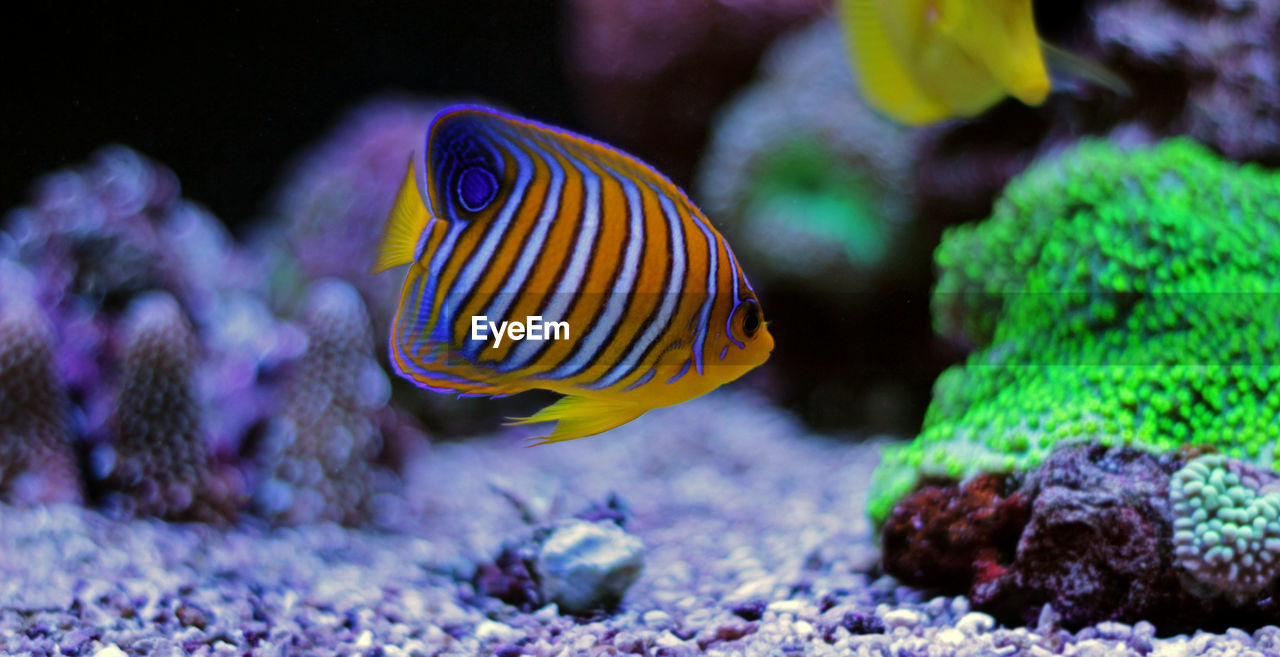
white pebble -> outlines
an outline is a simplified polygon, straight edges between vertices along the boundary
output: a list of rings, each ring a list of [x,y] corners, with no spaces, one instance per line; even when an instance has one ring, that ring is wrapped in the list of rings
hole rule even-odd
[[[806,607],[806,603],[799,600],[781,600],[772,602],[767,605],[766,609],[775,613],[780,614],[786,613],[797,614],[801,613]]]
[[[662,647],[673,647],[682,645],[686,642],[669,631],[665,631],[658,636],[655,642],[656,645]]]
[[[728,605],[738,604],[761,598],[766,598],[770,596],[775,586],[775,580],[771,576],[746,582],[725,596],[724,603]]]
[[[484,620],[476,626],[475,633],[475,637],[481,641],[486,641],[493,640],[499,642],[511,642],[516,640],[523,636],[523,633],[508,625],[492,620]]]
[[[1130,655],[1132,652],[1112,642],[1103,641],[1098,639],[1089,639],[1076,643],[1074,655],[1078,657],[1117,657],[1121,655]]]
[[[971,612],[964,615],[955,625],[956,629],[967,635],[973,636],[984,633],[990,630],[996,625],[993,617],[985,613],[979,612]]]
[[[883,615],[881,619],[885,626],[887,632],[891,632],[898,627],[913,628],[919,624],[922,620],[922,616],[919,612],[909,609],[898,609],[889,611]]]
[[[673,619],[666,611],[655,609],[644,613],[642,617],[642,621],[645,626],[654,629],[665,629],[673,626]]]
[[[558,605],[553,602],[546,605],[532,614],[532,618],[540,622],[547,623],[559,617],[559,612]]]
[[[127,657],[126,653],[120,649],[116,644],[110,644],[105,646],[94,653],[93,657]]]
[[[1149,655],[1149,657],[1187,657],[1189,650],[1188,643],[1184,640],[1177,641],[1157,642],[1157,644]]]
[[[935,643],[940,645],[951,646],[958,645],[966,640],[966,635],[958,630],[952,628],[948,628],[940,631],[935,634],[934,639]]]

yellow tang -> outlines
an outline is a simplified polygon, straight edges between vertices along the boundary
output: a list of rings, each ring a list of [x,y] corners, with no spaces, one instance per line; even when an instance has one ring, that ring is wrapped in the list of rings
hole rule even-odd
[[[625,423],[649,410],[698,397],[764,363],[773,347],[756,295],[725,240],[679,188],[649,166],[616,149],[575,134],[481,107],[457,106],[440,112],[427,131],[421,187],[412,160],[387,224],[375,272],[410,262],[389,340],[391,360],[399,375],[433,391],[496,396],[540,388],[568,395],[520,423],[558,421],[545,443],[597,434]]]
[[[1040,41],[1034,24],[1031,0],[840,0],[841,12],[857,75],[870,105],[905,125],[922,125],[950,118],[975,116],[1009,94],[1030,105],[1042,104],[1051,88]]]

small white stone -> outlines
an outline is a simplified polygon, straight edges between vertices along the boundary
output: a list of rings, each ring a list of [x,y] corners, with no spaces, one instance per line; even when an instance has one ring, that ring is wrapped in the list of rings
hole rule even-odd
[[[670,628],[674,623],[672,617],[665,611],[654,609],[644,613],[642,617],[642,621],[645,626],[654,629],[663,629]]]
[[[885,626],[887,632],[891,632],[898,627],[913,628],[919,624],[923,620],[922,616],[919,612],[909,609],[897,609],[889,611],[883,615],[881,619]]]
[[[775,579],[771,577],[749,580],[724,597],[725,605],[732,605],[747,602],[752,600],[770,597],[776,584]]]
[[[665,631],[659,635],[655,641],[655,644],[660,647],[673,647],[682,645],[686,642],[669,631]]]
[[[126,653],[114,644],[108,644],[95,652],[93,657],[127,657]]]
[[[771,602],[767,605],[766,609],[775,613],[781,614],[785,613],[798,614],[805,610],[806,606],[805,602],[798,600],[780,600]]]
[[[990,630],[996,625],[993,617],[985,613],[979,612],[971,612],[964,615],[955,625],[956,629],[967,635],[973,636],[984,633]]]
[[[359,636],[354,645],[359,648],[364,648],[372,646],[373,642],[373,636],[371,631],[365,629]]]
[[[643,566],[644,546],[638,538],[609,522],[593,523],[582,521],[570,521],[556,528],[542,545],[535,562],[544,596],[556,602],[566,611],[583,612],[609,600],[620,599],[639,575]]]
[[[953,628],[946,628],[936,633],[934,637],[935,643],[948,646],[955,646],[961,644],[966,639],[966,635],[958,630]]]
[[[1118,655],[1127,655],[1132,653],[1123,647],[1115,643],[1096,639],[1089,639],[1075,643],[1075,651],[1074,655],[1078,657],[1114,657]]]
[[[523,636],[523,633],[508,625],[495,621],[486,619],[477,625],[475,631],[475,637],[481,641],[511,642],[516,640]]]
[[[1104,621],[1097,624],[1095,627],[1101,637],[1106,639],[1119,640],[1127,639],[1132,634],[1132,628],[1126,624],[1114,621]]]

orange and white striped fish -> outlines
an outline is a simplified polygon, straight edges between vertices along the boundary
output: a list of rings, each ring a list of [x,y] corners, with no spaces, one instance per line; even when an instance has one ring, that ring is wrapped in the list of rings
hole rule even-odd
[[[390,358],[398,374],[431,391],[498,396],[539,388],[568,395],[517,424],[557,421],[555,429],[538,444],[590,436],[629,422],[650,409],[688,401],[740,376],[766,361],[773,347],[756,295],[726,241],[680,189],[649,166],[618,150],[579,135],[482,107],[456,106],[437,114],[427,132],[421,186],[413,157],[387,223],[374,272],[410,263],[389,339]]]

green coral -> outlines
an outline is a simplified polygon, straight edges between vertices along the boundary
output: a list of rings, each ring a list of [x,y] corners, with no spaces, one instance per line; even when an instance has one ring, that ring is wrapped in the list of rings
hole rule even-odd
[[[1275,473],[1221,454],[1209,454],[1192,460],[1171,478],[1169,496],[1174,516],[1175,557],[1198,585],[1192,588],[1208,595],[1223,594],[1238,604],[1254,597],[1272,581],[1280,567],[1280,479]]]
[[[869,513],[882,522],[898,499],[927,477],[963,478],[979,472],[1006,472],[1037,465],[1056,444],[1076,440],[1165,451],[1189,444],[1211,446],[1225,454],[1274,468],[1280,431],[1280,365],[1276,360],[1280,339],[1280,177],[1259,167],[1225,162],[1194,142],[1173,140],[1149,149],[1126,151],[1106,142],[1086,142],[1055,160],[1039,163],[1009,184],[988,221],[949,230],[935,254],[941,275],[933,299],[936,329],[943,334],[967,338],[976,348],[967,361],[940,376],[920,436],[911,444],[886,450],[875,476]]]

